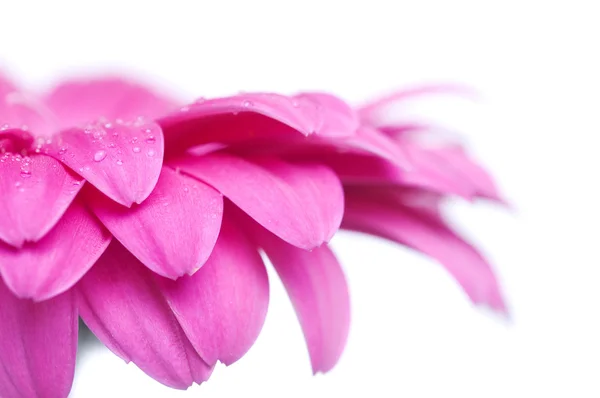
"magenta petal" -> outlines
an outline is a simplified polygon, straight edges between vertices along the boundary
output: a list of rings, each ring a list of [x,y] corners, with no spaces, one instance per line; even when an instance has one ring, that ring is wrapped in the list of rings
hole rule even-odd
[[[134,257],[118,242],[114,241],[97,263],[76,287],[79,298],[80,315],[92,332],[110,349],[127,362],[133,362],[146,373],[157,381],[174,388],[185,389],[194,383],[201,383],[209,378],[213,370],[196,353],[182,330],[155,282],[155,276]]]
[[[267,311],[269,298],[269,288],[267,274],[256,245],[252,244],[238,225],[224,219],[219,238],[208,262],[193,276],[180,278],[176,281],[170,281],[163,278],[157,278],[161,289],[183,329],[198,353],[209,365],[214,365],[218,360],[227,365],[232,364],[243,356],[253,344],[261,331]]]
[[[85,207],[77,199],[71,205],[54,228],[39,241],[31,243],[25,243],[21,248],[17,249],[0,242],[0,273],[8,286],[17,296],[44,300],[54,296],[65,291],[75,284],[87,271],[104,251],[111,240],[111,236]]]
[[[173,114],[159,120],[164,132],[169,154],[180,152],[192,146],[215,142],[229,144],[258,139],[271,139],[293,137],[299,133],[306,136],[313,134],[339,136],[353,135],[358,123],[353,112],[339,100],[327,94],[310,93],[295,97],[289,97],[276,94],[262,93],[251,93],[237,96],[200,101],[188,107],[182,108],[181,112]]]
[[[312,107],[306,107],[307,111],[312,109],[316,114],[314,118],[321,121],[320,125],[317,130],[319,136],[336,137],[343,137],[352,136],[359,127],[360,122],[356,113],[347,103],[336,97],[327,93],[311,92],[306,92],[295,96],[293,100],[297,102],[302,101],[312,102],[316,106]]]
[[[262,225],[286,241],[298,247],[309,249],[328,241],[338,229],[343,212],[343,193],[339,179],[329,168],[320,165],[306,164],[292,164],[273,159],[256,159],[252,161],[224,154],[210,154],[202,156],[189,156],[175,160],[170,165],[194,176],[216,188],[234,203]]]
[[[471,88],[467,86],[452,84],[438,84],[436,85],[419,86],[394,92],[386,96],[365,105],[358,110],[362,120],[368,124],[377,125],[381,118],[380,113],[387,107],[391,105],[427,95],[446,94],[468,98],[472,98],[478,94]]]
[[[217,240],[220,228],[223,210],[223,199],[220,193],[202,182],[176,172],[168,168],[164,168],[154,190],[144,202],[129,209],[115,203],[96,192],[92,192],[87,196],[90,206],[98,217],[116,238],[145,265],[158,274],[174,279],[187,274],[193,274],[206,262]]]
[[[72,129],[64,131],[53,138],[52,144],[48,146],[48,153],[64,163],[113,200],[128,207],[135,203],[140,203],[147,198],[157,182],[162,166],[164,143],[161,129],[154,123],[138,122],[132,124],[118,123],[96,123],[81,129]]]
[[[58,398],[66,398],[70,392],[74,375],[77,345],[78,318],[74,298],[72,292],[68,292],[49,300],[37,303],[15,297],[0,280],[0,351],[0,397],[5,398],[39,397]]]
[[[142,85],[117,78],[103,78],[105,79],[68,81],[56,87],[46,98],[46,103],[58,117],[63,127],[71,127],[86,123],[101,117],[113,120],[119,119],[132,120],[140,117],[153,118],[161,116],[175,109],[176,105],[174,101],[169,98],[158,95]]]
[[[368,200],[352,194],[346,194],[346,210],[342,226],[343,228],[380,236],[397,242],[429,255],[439,261],[458,282],[473,302],[479,304],[485,304],[496,310],[505,311],[506,307],[496,278],[491,267],[482,256],[474,248],[459,237],[438,217],[432,211],[420,211],[416,208],[410,208],[391,204],[376,200]]]
[[[267,255],[273,264],[289,295],[298,317],[308,346],[313,372],[326,372],[332,369],[338,361],[344,349],[348,337],[350,320],[350,301],[347,283],[342,269],[332,251],[325,245],[310,251],[303,250],[286,243],[271,234],[260,234],[260,242]]]
[[[457,180],[465,181],[471,188],[474,194],[480,197],[500,202],[504,201],[492,177],[480,166],[471,159],[468,156],[464,149],[460,147],[452,146],[431,150],[431,156],[437,159],[440,169],[445,169],[454,174]]]
[[[0,156],[0,206],[3,210],[3,214],[0,220],[0,239],[13,246],[20,247],[26,241],[36,241],[42,238],[58,221],[77,194],[83,183],[83,179],[65,170],[63,166],[56,160],[47,156],[35,154],[28,157],[6,153]]]

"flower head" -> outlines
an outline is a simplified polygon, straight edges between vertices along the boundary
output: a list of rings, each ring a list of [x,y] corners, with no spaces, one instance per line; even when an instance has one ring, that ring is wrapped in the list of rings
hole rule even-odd
[[[438,259],[458,281],[472,300],[502,311],[505,307],[496,280],[484,258],[445,224],[438,207],[445,195],[500,199],[489,177],[456,146],[428,149],[416,138],[421,130],[405,125],[381,127],[374,113],[383,102],[356,111],[336,97],[321,93],[304,93],[291,97],[263,92],[199,101],[185,107],[134,83],[116,79],[67,82],[39,97],[24,94],[5,78],[0,78],[0,202],[6,210],[0,222],[0,364],[0,395],[4,397],[38,396],[66,397],[71,387],[75,360],[78,315],[110,350],[165,385],[182,389],[208,379],[217,361],[228,365],[240,359],[254,343],[264,323],[269,299],[269,283],[260,251],[266,254],[287,289],[303,330],[314,372],[327,372],[337,363],[347,340],[350,317],[348,288],[341,266],[327,244],[340,227],[389,238]]]

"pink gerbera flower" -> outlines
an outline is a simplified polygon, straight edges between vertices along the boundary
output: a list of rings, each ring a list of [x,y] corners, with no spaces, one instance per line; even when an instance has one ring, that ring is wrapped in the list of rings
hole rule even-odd
[[[0,223],[0,366],[0,397],[67,396],[71,386],[75,361],[78,315],[107,347],[165,385],[182,389],[208,379],[217,361],[230,365],[244,355],[259,335],[268,307],[269,285],[260,251],[268,256],[289,293],[305,335],[314,373],[331,370],[342,353],[348,333],[350,314],[348,290],[342,269],[327,243],[340,226],[391,239],[437,258],[459,282],[473,301],[503,311],[505,307],[492,269],[478,253],[445,225],[438,204],[446,194],[500,200],[489,177],[456,146],[426,149],[407,125],[380,127],[375,112],[384,102],[356,111],[337,98],[323,93],[304,93],[293,97],[258,93],[195,102],[185,108],[136,84],[116,79],[66,83],[38,99],[24,94],[6,79],[0,78],[0,201],[5,211]]]

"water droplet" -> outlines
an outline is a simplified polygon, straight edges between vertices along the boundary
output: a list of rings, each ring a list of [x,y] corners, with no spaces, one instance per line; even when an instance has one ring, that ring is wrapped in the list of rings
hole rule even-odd
[[[246,108],[253,106],[253,103],[252,102],[248,100],[244,100],[242,103],[242,106]]]
[[[156,142],[156,138],[155,137],[151,135],[152,136],[147,137],[145,141],[147,143],[152,144]]]
[[[152,133],[153,129],[152,131],[152,128],[148,127],[144,129],[144,133],[148,134]]]
[[[2,124],[0,127],[0,130],[5,130],[9,128],[9,125],[5,123],[6,124]]]
[[[75,182],[74,180],[72,184],[73,186],[77,186],[81,185],[81,181],[80,181],[75,180]]]
[[[115,148],[116,146],[116,144],[114,143],[109,143],[108,146],[110,148]]]
[[[123,161],[119,159],[116,161],[116,164],[120,166],[121,165],[123,165]]]
[[[15,181],[15,185],[14,183],[15,187],[19,188],[18,187],[22,186],[22,182],[18,181],[16,183]]]
[[[149,149],[147,152],[147,156],[150,157],[154,157],[156,153],[154,149]]]
[[[132,151],[135,153],[139,153],[141,150],[141,148],[137,146],[136,146],[132,148]]]
[[[105,159],[107,155],[106,151],[104,150],[98,150],[94,155],[94,161],[99,162]]]
[[[31,171],[26,169],[22,169],[20,173],[21,177],[24,178],[30,178],[31,176]]]
[[[187,186],[183,188],[184,193],[185,192],[189,192],[189,188]]]
[[[60,154],[58,155],[63,155],[67,150],[67,148],[65,147],[61,147],[58,152]]]
[[[298,108],[299,106],[299,102],[296,100],[292,100],[292,105],[294,108]]]
[[[110,123],[105,123],[104,126],[106,129],[109,129],[113,127],[112,123],[108,122]]]
[[[131,141],[131,143],[136,143],[138,141],[138,137],[133,137]]]

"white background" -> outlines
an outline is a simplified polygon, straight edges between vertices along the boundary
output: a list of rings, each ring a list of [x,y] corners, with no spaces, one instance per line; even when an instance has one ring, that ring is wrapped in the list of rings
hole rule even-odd
[[[45,86],[60,76],[109,68],[160,80],[162,84],[191,98],[255,90],[271,90],[289,93],[305,88],[331,91],[357,104],[387,90],[421,82],[455,81],[473,85],[483,94],[480,103],[449,101],[415,107],[462,131],[477,157],[489,167],[516,208],[514,213],[483,204],[474,207],[459,202],[449,210],[462,231],[478,243],[496,266],[513,310],[510,323],[474,308],[440,266],[421,256],[378,240],[341,234],[333,243],[345,266],[353,294],[353,323],[348,347],[337,368],[327,375],[312,377],[302,335],[289,302],[277,278],[272,278],[272,305],[263,334],[248,355],[230,368],[219,367],[210,381],[187,392],[172,391],[147,378],[132,365],[126,365],[99,346],[81,357],[73,397],[227,397],[231,396],[290,397],[372,396],[377,397],[600,397],[600,304],[598,238],[600,111],[599,12],[592,1],[324,1],[238,1],[86,2],[1,0],[0,5],[0,63],[33,87]]]

